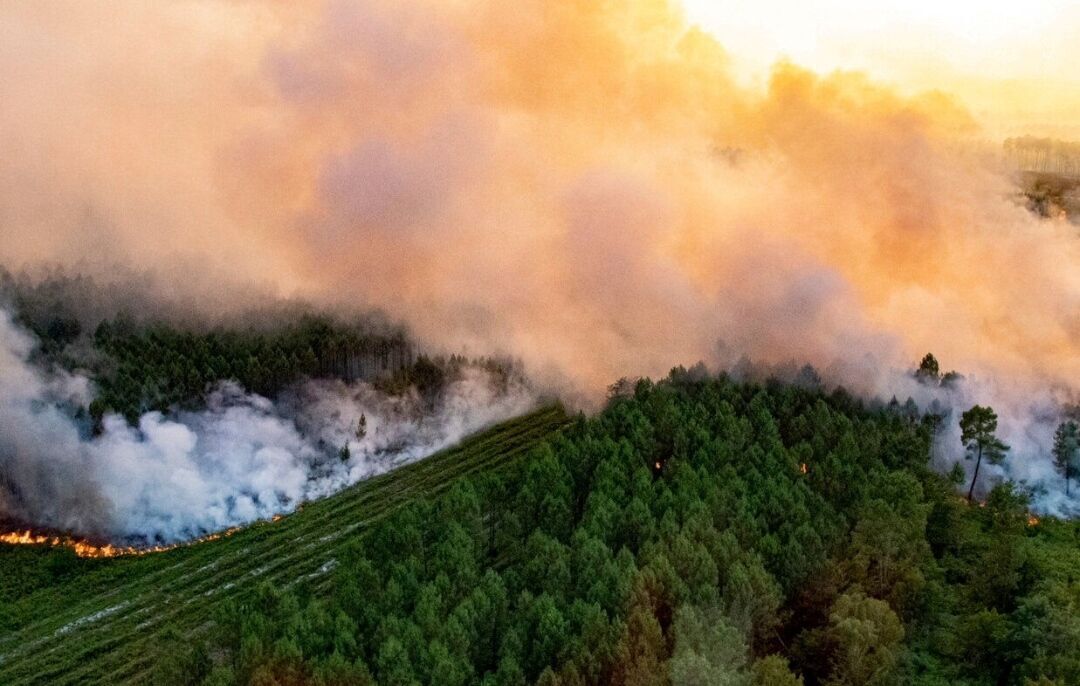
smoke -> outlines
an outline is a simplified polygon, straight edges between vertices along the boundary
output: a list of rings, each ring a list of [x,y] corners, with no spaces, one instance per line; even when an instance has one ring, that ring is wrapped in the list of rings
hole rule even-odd
[[[934,412],[942,416],[943,420],[934,441],[932,458],[934,466],[946,473],[957,463],[965,468],[965,490],[974,476],[975,462],[965,457],[959,422],[961,414],[976,404],[992,406],[998,416],[997,436],[1010,447],[1008,458],[1001,465],[993,465],[984,460],[980,468],[975,494],[981,497],[995,484],[1007,479],[1032,496],[1035,509],[1041,513],[1071,517],[1080,516],[1080,498],[1066,496],[1063,477],[1055,468],[1050,458],[1054,432],[1060,423],[1066,419],[1066,409],[1076,398],[1075,392],[1060,387],[1032,388],[1022,380],[1018,382],[1010,379],[967,377],[950,384],[938,385],[920,383],[912,375],[897,373],[890,386],[900,402],[907,398],[913,399],[921,410]]]
[[[1028,214],[980,135],[978,118],[945,92],[901,95],[859,73],[815,74],[788,63],[777,64],[764,87],[743,87],[732,76],[724,49],[703,32],[686,25],[677,6],[663,0],[612,2],[365,0],[287,3],[215,1],[149,5],[132,0],[103,6],[17,3],[0,11],[0,61],[6,73],[0,97],[0,226],[0,260],[9,266],[45,262],[137,265],[172,277],[180,293],[203,293],[215,273],[269,285],[277,293],[345,307],[380,307],[403,319],[426,345],[473,351],[508,351],[525,359],[531,374],[592,397],[621,375],[663,375],[672,364],[702,359],[724,368],[745,355],[767,364],[808,361],[853,391],[906,398],[906,369],[928,350],[972,379],[959,403],[992,403],[1015,450],[1007,468],[1034,479],[1046,474],[1046,430],[1062,400],[1075,399],[1080,369],[1080,249],[1074,225]]]
[[[206,411],[181,413],[169,419],[154,411],[143,415],[135,428],[116,416],[105,417],[103,434],[92,439],[73,411],[88,402],[92,388],[86,378],[61,372],[46,375],[28,362],[35,343],[0,310],[0,518],[129,542],[172,543],[291,511],[302,502],[330,494],[360,480],[430,454],[490,424],[523,413],[538,402],[529,390],[514,381],[504,390],[480,370],[470,369],[450,385],[433,410],[415,394],[389,398],[363,383],[307,382],[294,391],[294,396],[276,404],[226,383],[211,394]],[[364,416],[367,430],[358,435],[357,424]],[[338,451],[347,446],[347,458]]]

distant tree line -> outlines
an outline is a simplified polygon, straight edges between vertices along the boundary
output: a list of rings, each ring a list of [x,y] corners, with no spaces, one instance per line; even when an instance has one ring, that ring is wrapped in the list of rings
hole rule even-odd
[[[415,389],[430,406],[435,404],[450,382],[460,379],[468,368],[486,371],[489,381],[505,392],[512,378],[522,373],[515,361],[503,358],[414,355],[413,343],[403,334],[372,334],[359,325],[339,324],[326,317],[306,316],[297,321],[266,330],[213,330],[201,333],[175,329],[166,325],[134,326],[121,320],[100,324],[94,336],[94,347],[105,356],[97,366],[98,395],[88,410],[96,424],[106,412],[117,412],[133,423],[145,411],[200,407],[216,383],[232,379],[248,391],[271,397],[304,378],[327,378],[368,381],[387,394],[401,394]]]
[[[1067,141],[1029,136],[1007,138],[1004,142],[1004,151],[1010,162],[1020,170],[1080,177],[1080,142]]]

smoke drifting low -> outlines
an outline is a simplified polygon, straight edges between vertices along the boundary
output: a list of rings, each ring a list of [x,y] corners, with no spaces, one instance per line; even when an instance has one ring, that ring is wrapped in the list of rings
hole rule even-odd
[[[360,480],[430,454],[487,425],[522,413],[536,404],[536,398],[520,384],[501,390],[482,372],[468,369],[462,379],[451,383],[433,411],[416,396],[387,397],[364,383],[309,382],[296,389],[293,398],[274,403],[225,383],[212,394],[205,412],[183,412],[169,419],[156,412],[146,413],[134,428],[117,416],[106,416],[103,435],[90,439],[85,426],[66,412],[89,401],[90,383],[84,378],[60,372],[47,376],[27,361],[35,343],[12,323],[6,312],[0,311],[0,519],[138,543],[172,543],[291,511],[301,502],[330,494]],[[359,437],[355,430],[361,415],[366,419],[366,432]],[[348,446],[347,460],[338,453],[341,446]]]
[[[764,87],[739,86],[720,44],[685,23],[677,6],[663,0],[629,2],[350,0],[286,3],[216,1],[148,5],[132,1],[54,9],[34,2],[0,10],[0,61],[6,72],[0,98],[0,210],[0,258],[8,266],[46,262],[137,265],[174,276],[179,290],[195,292],[186,266],[269,284],[279,293],[336,305],[379,307],[407,321],[422,342],[455,350],[511,352],[524,358],[531,374],[593,397],[619,376],[664,374],[671,365],[703,359],[723,369],[745,355],[764,363],[808,362],[858,393],[906,398],[906,370],[928,350],[969,377],[967,401],[993,404],[1015,446],[1011,469],[1043,473],[1047,419],[1078,392],[1080,357],[1080,245],[1074,224],[1034,217],[1013,200],[1017,191],[979,140],[979,121],[948,94],[901,95],[858,73],[815,74],[788,63],[777,65]]]
[[[1069,517],[1080,516],[1080,498],[1066,496],[1063,476],[1056,470],[1050,457],[1055,429],[1066,417],[1066,408],[1077,399],[1075,393],[1061,387],[1034,388],[1022,380],[969,377],[944,386],[923,385],[908,374],[896,374],[889,387],[902,403],[905,398],[912,398],[922,411],[933,411],[944,416],[933,447],[933,463],[941,472],[947,472],[956,464],[961,464],[966,472],[964,487],[970,484],[975,466],[974,461],[965,459],[959,420],[963,412],[975,405],[991,406],[998,415],[998,435],[1010,448],[1010,455],[1000,466],[982,462],[975,494],[981,498],[997,483],[1007,479],[1032,496],[1032,505],[1040,513]]]

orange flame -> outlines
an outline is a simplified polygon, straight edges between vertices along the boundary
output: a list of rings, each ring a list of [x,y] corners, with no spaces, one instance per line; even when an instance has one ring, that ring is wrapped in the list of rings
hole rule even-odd
[[[223,531],[181,543],[143,547],[129,546],[116,546],[111,544],[97,545],[84,540],[68,536],[36,534],[29,530],[0,534],[0,543],[15,545],[41,545],[53,547],[69,547],[80,557],[89,558],[108,558],[124,556],[137,556],[167,551],[192,544],[215,540],[231,535],[242,527],[235,527]]]
[[[0,535],[0,543],[12,544],[41,545],[56,547],[64,546],[72,548],[79,557],[113,557],[125,554],[139,554],[144,550],[151,553],[154,549],[138,549],[108,545],[98,546],[87,542],[69,537],[54,536],[35,534],[29,530],[21,532],[12,532]]]
[[[1034,515],[1029,513],[1027,520],[1027,526],[1034,526],[1039,525],[1040,521],[1038,517]]]
[[[808,473],[808,467],[806,463],[801,463],[800,466],[800,471],[803,475]]]

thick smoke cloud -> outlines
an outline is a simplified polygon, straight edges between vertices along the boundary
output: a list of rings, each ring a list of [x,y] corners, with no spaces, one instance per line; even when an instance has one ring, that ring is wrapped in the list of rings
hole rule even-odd
[[[151,411],[132,428],[121,417],[107,416],[101,436],[91,438],[69,411],[87,402],[91,388],[86,378],[60,373],[48,376],[27,362],[34,342],[0,310],[0,519],[134,542],[171,543],[291,511],[301,502],[330,494],[360,480],[430,454],[489,424],[524,412],[536,403],[535,397],[521,385],[498,391],[490,378],[475,370],[449,385],[443,399],[430,411],[417,396],[387,397],[364,383],[309,382],[295,390],[295,397],[276,404],[227,384],[212,394],[205,412],[182,412],[173,419]],[[359,437],[355,430],[361,415],[366,419],[366,433]],[[347,461],[337,454],[342,445],[350,449]]]
[[[15,5],[0,12],[0,61],[7,74],[0,97],[0,218],[4,233],[0,256],[8,266],[43,261],[138,264],[176,275],[178,289],[193,281],[177,263],[271,284],[281,293],[347,306],[378,306],[404,318],[427,345],[474,351],[505,350],[524,357],[532,373],[594,396],[620,375],[662,374],[673,364],[701,359],[726,367],[745,355],[765,363],[810,362],[855,391],[904,398],[904,370],[928,350],[973,380],[968,400],[994,404],[1014,441],[1015,465],[1046,465],[1044,419],[1076,394],[1080,368],[1080,247],[1074,224],[1035,218],[1014,201],[1016,191],[979,139],[979,122],[947,93],[902,96],[858,73],[815,74],[781,63],[763,88],[741,87],[731,75],[724,50],[664,0],[607,3],[384,0],[272,3],[205,0],[186,4]]]

